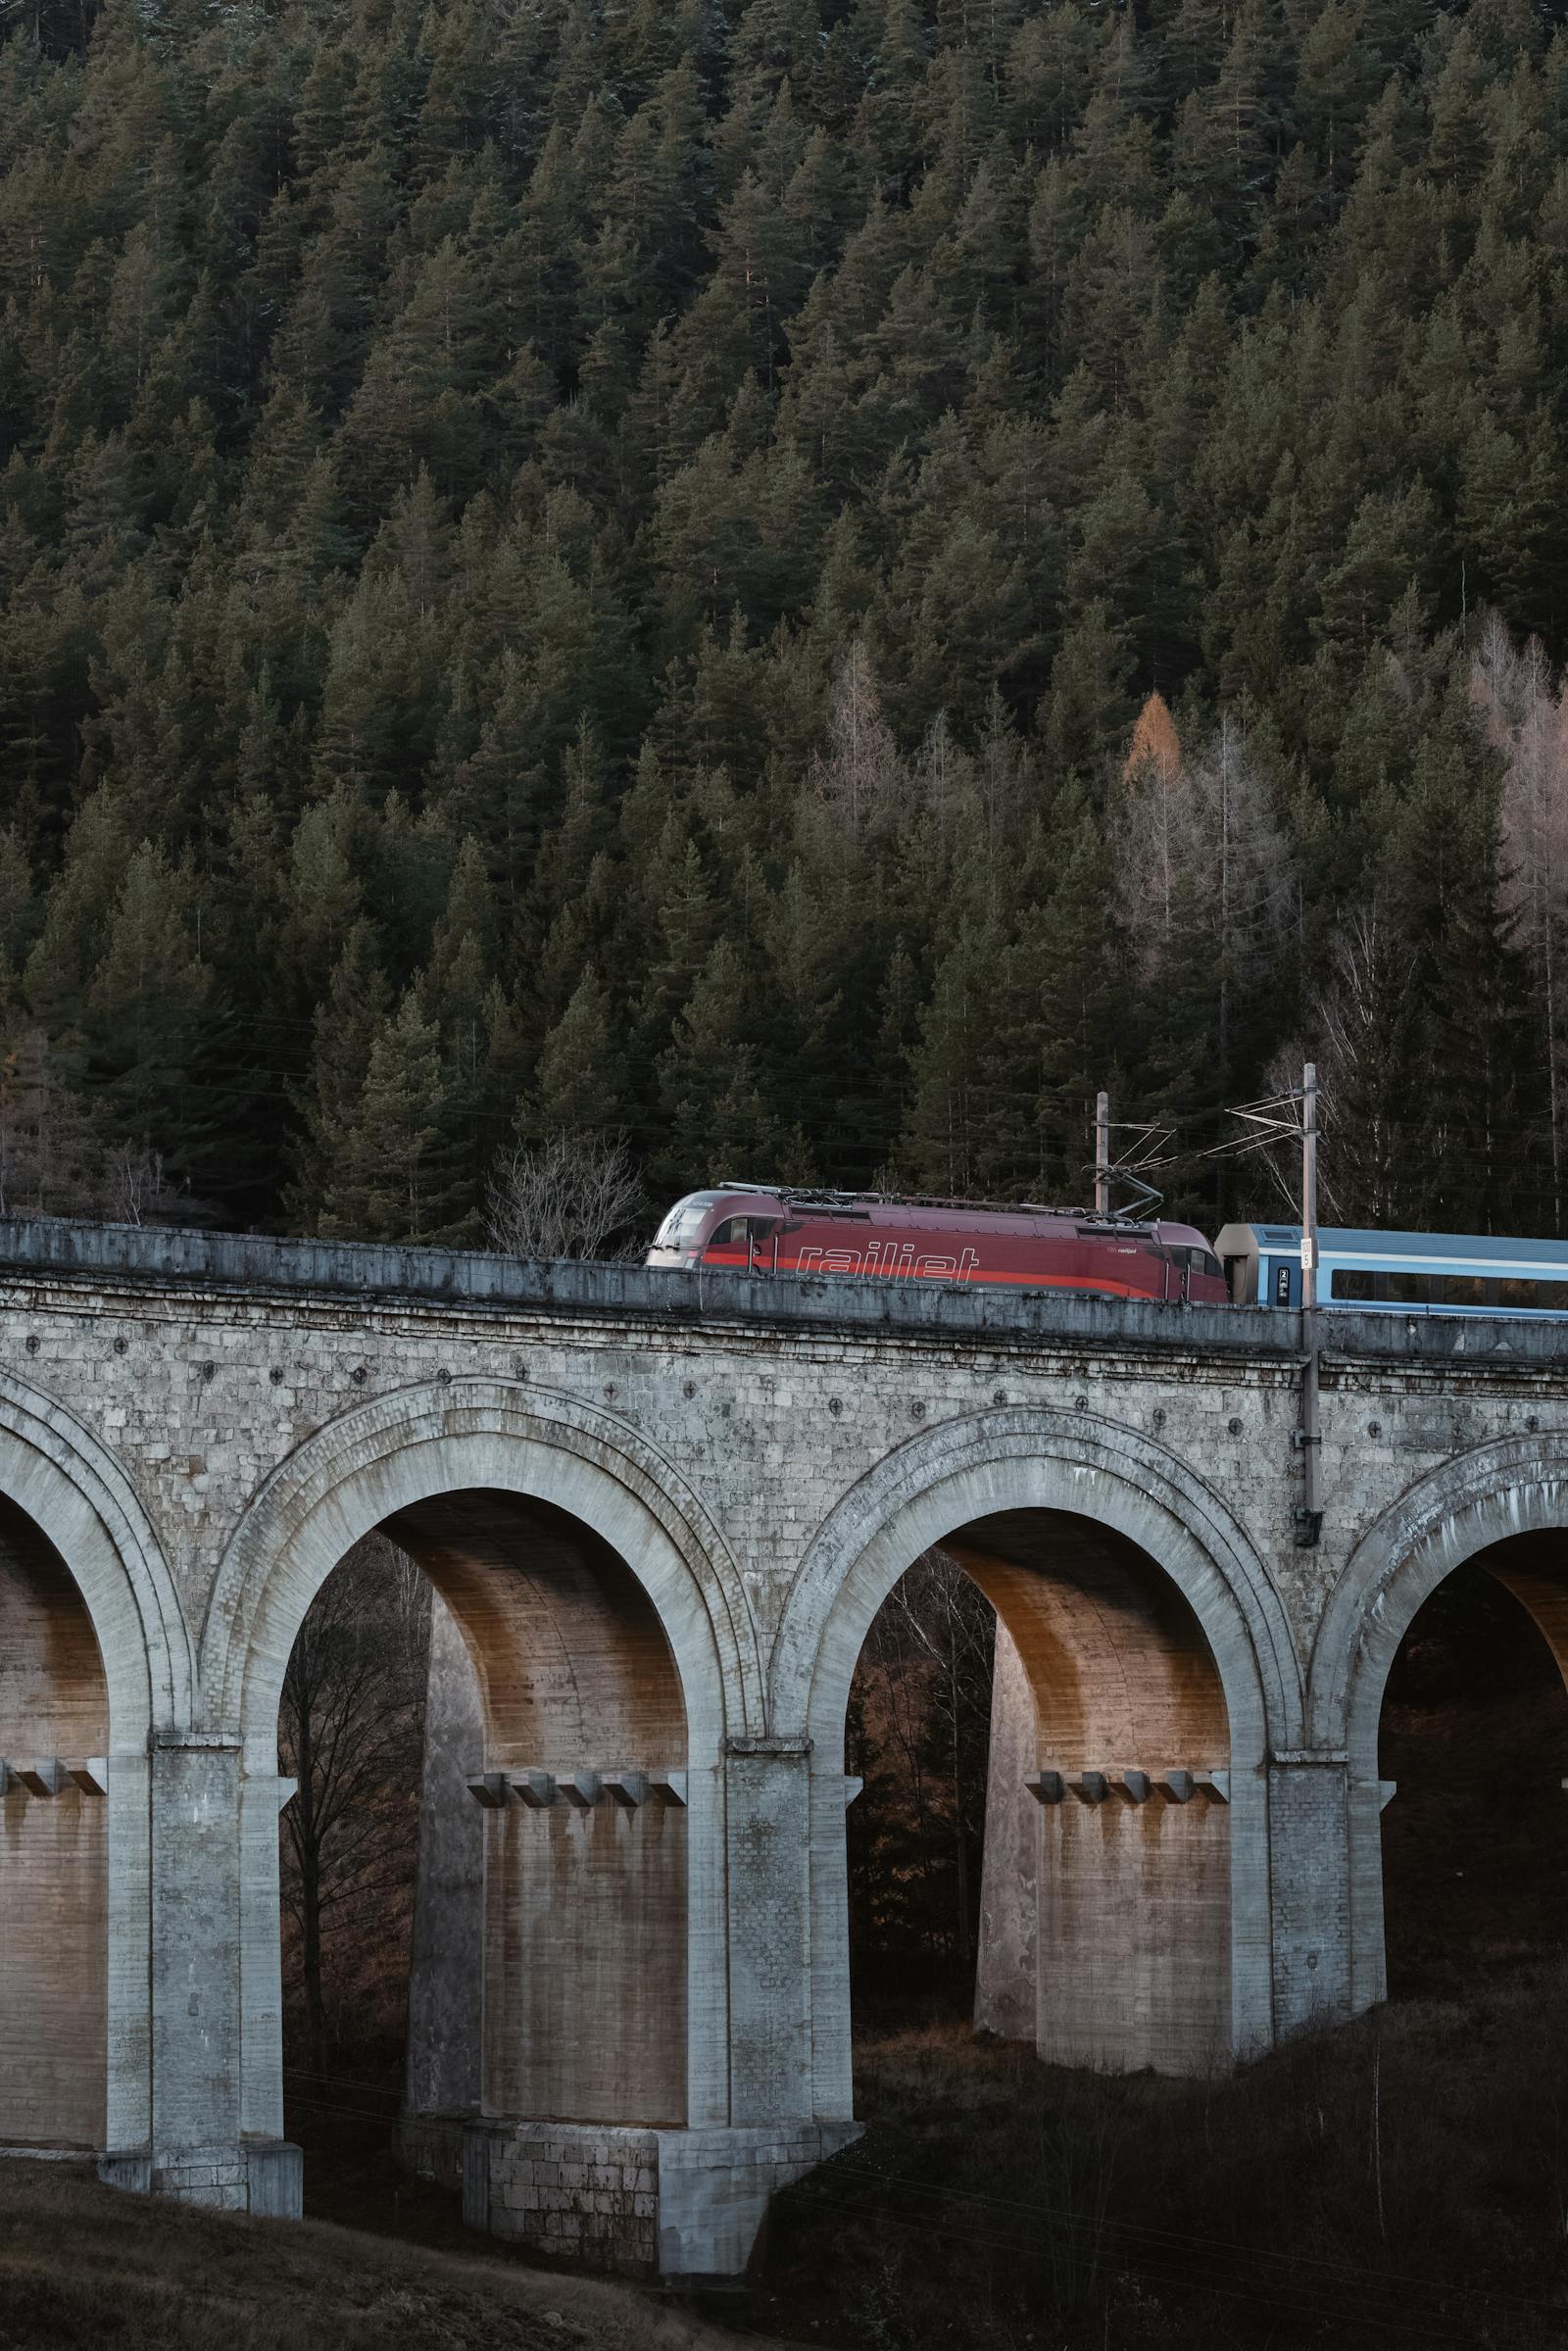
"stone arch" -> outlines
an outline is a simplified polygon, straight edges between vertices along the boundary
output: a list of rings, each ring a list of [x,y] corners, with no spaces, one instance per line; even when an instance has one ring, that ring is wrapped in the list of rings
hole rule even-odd
[[[819,2111],[849,2113],[848,2004],[832,1981],[847,1952],[843,1858],[843,1806],[829,1799],[843,1766],[843,1725],[853,1673],[873,1616],[914,1557],[964,1530],[1023,1513],[1051,1513],[1060,1524],[1089,1522],[1166,1580],[1195,1624],[1221,1690],[1230,1747],[1228,2040],[1238,2053],[1266,2046],[1270,2035],[1266,1762],[1271,1747],[1300,1742],[1300,1675],[1281,1599],[1240,1527],[1214,1494],[1174,1454],[1098,1415],[1007,1406],[922,1432],[877,1465],[841,1500],[818,1531],[792,1587],[777,1643],[771,1691],[773,1732],[809,1742],[823,1798],[813,1805],[813,2002]],[[1064,1641],[1093,1631],[1094,1603],[1064,1599],[1052,1610],[1032,1607],[1016,1572],[982,1577],[1020,1648],[1035,1648],[1037,1693]]]
[[[276,1727],[283,1678],[298,1627],[320,1586],[357,1540],[387,1522],[424,1559],[477,1654],[487,1639],[485,1595],[456,1567],[442,1580],[439,1522],[442,1497],[490,1496],[499,1509],[521,1502],[554,1524],[574,1524],[627,1581],[652,1630],[641,1645],[667,1646],[686,1744],[686,2118],[694,2124],[727,2120],[727,1994],[723,1965],[722,1751],[725,1735],[760,1721],[761,1682],[756,1636],[741,1581],[710,1519],[671,1467],[625,1423],[568,1396],[486,1380],[460,1380],[394,1392],[339,1416],[279,1467],[259,1492],[234,1534],[218,1574],[203,1648],[206,1718],[214,1732],[238,1736],[255,1822],[245,1830],[244,2129],[280,2130],[280,2013],[276,1923]],[[575,1759],[636,1764],[630,1756]],[[534,1619],[548,1634],[548,1609]]]
[[[62,1406],[12,1378],[0,1374],[0,1491],[33,1521],[65,1561],[93,1621],[108,1682],[113,1735],[119,1748],[145,1747],[148,1732],[179,1728],[189,1722],[194,1682],[192,1642],[160,1540],[126,1474],[91,1434]]]
[[[50,2060],[72,2117],[65,2135],[98,2137],[111,2148],[145,2145],[152,2131],[150,1951],[151,1888],[148,1788],[150,1740],[189,1723],[193,1681],[191,1643],[172,1579],[151,1520],[122,1470],[89,1433],[57,1403],[11,1377],[0,1376],[0,1547],[9,1553],[11,1637],[30,1639],[49,1683],[5,1730],[11,1762],[89,1764],[101,1754],[108,1781],[71,1782],[43,1801],[20,1787],[4,1804],[19,1886],[29,1874],[28,1906],[57,1904],[48,1983],[61,2015],[46,2032],[22,1970],[14,1971],[16,1991],[26,2001],[27,2044]],[[21,2096],[28,2069],[9,2062],[6,2074]]]
[[[1302,1703],[1299,1668],[1282,1600],[1250,1541],[1225,1505],[1173,1452],[1097,1414],[1000,1406],[906,1439],[841,1499],[815,1534],[786,1600],[770,1680],[771,1728],[816,1736],[819,1720],[832,1718],[839,1683],[846,1694],[869,1621],[913,1557],[960,1524],[1010,1509],[1046,1508],[1098,1520],[1123,1534],[1161,1567],[1192,1606],[1214,1652],[1233,1716],[1255,1705],[1263,1736],[1284,1748],[1299,1744]]]
[[[1365,2009],[1386,1995],[1379,1763],[1379,1736],[1385,1690],[1396,1653],[1421,1606],[1453,1571],[1488,1548],[1518,1535],[1568,1529],[1568,1438],[1548,1434],[1501,1439],[1459,1454],[1410,1487],[1365,1533],[1331,1594],[1313,1646],[1308,1685],[1308,1735],[1318,1746],[1347,1756],[1350,1902],[1350,1996],[1353,2009]],[[1534,1575],[1505,1573],[1501,1579],[1535,1620],[1568,1681],[1568,1597]]]

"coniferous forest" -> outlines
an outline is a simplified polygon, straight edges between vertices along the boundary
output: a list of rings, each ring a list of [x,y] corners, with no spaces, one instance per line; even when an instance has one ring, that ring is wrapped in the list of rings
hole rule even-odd
[[[6,1210],[168,1215],[367,1238],[480,1239],[488,1170],[520,1136],[624,1134],[655,1200],[724,1174],[1081,1199],[1095,1090],[1109,1086],[1120,1117],[1178,1121],[1171,1200],[1204,1219],[1280,1202],[1261,1167],[1203,1157],[1232,1102],[1275,1093],[1311,1051],[1324,1073],[1326,1208],[1340,1219],[1556,1233],[1568,1218],[1568,711],[1562,512],[1568,465],[1568,31],[1530,0],[3,0],[0,27],[0,1187]]]

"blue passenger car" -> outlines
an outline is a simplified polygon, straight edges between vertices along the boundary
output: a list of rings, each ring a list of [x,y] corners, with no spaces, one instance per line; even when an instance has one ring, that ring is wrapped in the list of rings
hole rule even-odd
[[[1319,1228],[1317,1302],[1321,1308],[1501,1316],[1568,1315],[1568,1242]],[[1216,1245],[1234,1302],[1299,1308],[1301,1301],[1301,1229],[1294,1226],[1234,1224],[1222,1229]]]

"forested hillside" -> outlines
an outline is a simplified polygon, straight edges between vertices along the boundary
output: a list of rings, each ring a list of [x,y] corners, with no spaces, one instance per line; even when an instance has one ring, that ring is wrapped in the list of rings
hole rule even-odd
[[[625,1130],[656,1199],[724,1172],[1080,1198],[1094,1090],[1108,1082],[1123,1115],[1175,1114],[1194,1154],[1310,1045],[1329,1084],[1325,1171],[1340,1215],[1553,1231],[1563,1226],[1562,953],[1568,937],[1568,702],[1559,701],[1568,354],[1568,33],[1527,0],[430,0],[280,7],[173,0],[4,0],[0,7],[0,1183],[6,1207],[191,1215],[363,1237],[479,1237],[487,1168],[517,1134]],[[1190,1157],[1171,1190],[1204,1215],[1273,1197],[1261,1172]]]

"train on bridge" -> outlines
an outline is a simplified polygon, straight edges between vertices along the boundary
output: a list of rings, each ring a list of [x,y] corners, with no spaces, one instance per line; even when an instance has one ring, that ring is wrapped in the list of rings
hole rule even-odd
[[[687,1196],[667,1215],[645,1261],[651,1266],[726,1268],[731,1271],[1059,1289],[1102,1296],[1172,1302],[1224,1303],[1228,1295],[1221,1265],[1200,1231],[1178,1222],[1148,1222],[1042,1207],[828,1192],[812,1193],[733,1184]]]
[[[731,1183],[686,1196],[669,1210],[645,1260],[652,1267],[1073,1291],[1083,1295],[1187,1305],[1250,1305],[1298,1310],[1302,1304],[1302,1227],[1283,1224],[1227,1224],[1212,1249],[1200,1230],[1179,1222],[1019,1203],[996,1203]],[[1568,1314],[1568,1243],[1325,1228],[1317,1233],[1317,1302],[1323,1309],[1526,1317]]]

